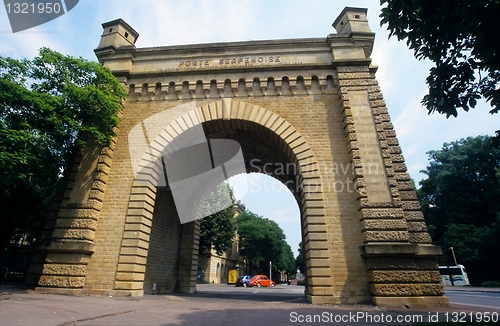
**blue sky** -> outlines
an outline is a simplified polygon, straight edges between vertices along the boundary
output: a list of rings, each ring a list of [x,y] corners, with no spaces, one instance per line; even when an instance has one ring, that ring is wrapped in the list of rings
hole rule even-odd
[[[67,14],[52,21],[29,30],[12,34],[4,6],[0,6],[0,55],[18,58],[35,56],[39,48],[45,46],[65,54],[95,60],[93,49],[97,47],[102,30],[101,23],[121,18],[130,24],[140,35],[136,47],[273,39],[324,37],[335,32],[331,24],[345,6],[367,8],[370,27],[377,34],[372,55],[373,64],[379,66],[377,77],[402,148],[410,174],[417,182],[426,176],[418,172],[426,167],[428,159],[426,151],[442,148],[442,143],[482,134],[492,135],[500,127],[500,115],[492,116],[488,114],[489,106],[483,103],[469,113],[460,112],[458,118],[447,118],[440,115],[427,115],[427,111],[419,104],[426,91],[425,79],[431,66],[429,62],[414,59],[412,51],[408,50],[404,42],[399,42],[392,37],[389,41],[387,31],[379,26],[380,7],[377,0],[352,0],[348,1],[316,0],[309,1],[297,0],[278,1],[268,0],[185,0],[181,1],[167,0],[143,0],[139,1],[121,0],[80,0],[79,4]],[[299,209],[290,193],[265,176],[261,175],[250,181],[254,184],[260,184],[260,191],[250,191],[242,200],[251,211],[277,221],[285,231],[290,245],[295,251],[300,241]]]

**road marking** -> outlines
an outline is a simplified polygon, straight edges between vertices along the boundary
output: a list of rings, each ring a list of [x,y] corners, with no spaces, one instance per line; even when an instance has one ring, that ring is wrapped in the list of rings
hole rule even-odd
[[[468,297],[475,297],[492,298],[500,298],[499,296],[489,295],[483,295],[467,294],[463,293],[457,294],[453,293],[452,295]],[[449,296],[452,293],[448,293]]]

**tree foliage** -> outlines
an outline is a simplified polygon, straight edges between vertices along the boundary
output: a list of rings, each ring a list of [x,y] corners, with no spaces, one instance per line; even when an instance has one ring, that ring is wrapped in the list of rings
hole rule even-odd
[[[250,262],[261,266],[265,266],[271,261],[274,266],[281,270],[286,271],[289,275],[295,273],[295,266],[293,253],[290,247],[285,240],[286,238],[284,232],[277,223],[247,210],[246,212],[237,216],[236,220],[239,239],[240,254],[247,257]]]
[[[493,263],[499,265],[491,260],[497,261],[491,248],[500,246],[499,230],[500,224],[500,150],[492,145],[489,136],[478,136],[444,144],[441,150],[428,152],[430,159],[429,166],[423,171],[428,177],[420,182],[421,187],[418,192],[425,218],[431,234],[436,244],[446,247],[453,247],[459,262],[468,263],[468,267],[471,278],[479,279],[492,278],[498,278],[497,273],[493,276],[488,274],[491,268],[481,268]]]
[[[278,270],[285,271],[288,275],[291,278],[295,277],[296,273],[295,256],[294,258],[293,252],[290,246],[286,241],[282,241],[282,250],[280,255],[278,259],[273,264]]]
[[[75,149],[88,145],[109,145],[119,122],[118,113],[122,108],[122,101],[125,96],[125,91],[109,70],[98,63],[63,55],[44,47],[32,61],[27,59],[19,60],[0,56],[0,196],[2,203],[0,247],[5,246],[11,239],[26,234],[35,235],[48,210],[60,176],[70,161]]]
[[[400,40],[405,40],[417,59],[430,59],[435,65],[431,69],[426,81],[430,92],[424,96],[422,102],[430,113],[435,111],[448,116],[458,116],[457,107],[466,111],[476,106],[478,99],[483,98],[492,106],[490,113],[498,113],[500,102],[500,43],[496,41],[497,33],[500,28],[500,2],[496,0],[446,0],[438,1],[416,0],[382,0],[381,25],[386,24],[391,36],[395,36]]]
[[[199,253],[208,252],[213,249],[220,256],[231,247],[233,239],[235,235],[236,228],[235,221],[235,210],[233,206],[231,206],[217,213],[204,217],[200,221]],[[233,191],[229,185],[225,183],[221,183],[209,197],[204,210],[210,210],[211,207],[220,207],[220,200],[225,197],[221,194],[228,189],[234,202]]]

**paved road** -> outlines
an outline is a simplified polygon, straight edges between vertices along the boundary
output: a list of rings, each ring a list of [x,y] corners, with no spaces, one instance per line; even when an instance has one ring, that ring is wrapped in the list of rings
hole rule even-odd
[[[201,326],[222,325],[239,326],[292,325],[302,322],[310,325],[314,320],[319,324],[342,322],[346,325],[410,325],[436,317],[443,321],[446,312],[486,311],[473,306],[463,306],[446,309],[419,310],[415,309],[389,309],[367,305],[313,305],[307,304],[303,295],[303,288],[295,286],[279,286],[275,288],[238,288],[226,286],[200,285],[198,293],[189,295],[147,295],[143,297],[121,298],[90,296],[79,297],[36,293],[28,289],[7,289],[0,287],[0,325],[188,325]]]
[[[486,291],[480,288],[458,288],[446,287],[446,294],[451,302],[449,303],[459,306],[465,306],[481,308],[493,310],[500,311],[500,289],[487,289]]]

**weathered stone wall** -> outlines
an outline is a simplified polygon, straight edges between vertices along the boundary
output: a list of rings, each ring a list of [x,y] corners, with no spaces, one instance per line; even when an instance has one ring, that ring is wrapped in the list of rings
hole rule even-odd
[[[158,188],[155,204],[150,236],[144,281],[144,293],[152,293],[153,283],[156,283],[156,293],[173,292],[177,283],[178,273],[178,267],[180,248],[180,239],[182,228],[177,213],[171,192],[164,188]]]
[[[121,129],[118,132],[117,142],[115,150],[116,154],[113,160],[113,167],[109,173],[107,186],[107,190],[104,195],[101,213],[101,217],[97,225],[94,238],[95,250],[88,264],[84,291],[111,295],[114,288],[115,277],[120,270],[117,270],[117,261],[122,243],[128,240],[123,240],[124,232],[125,218],[131,194],[131,189],[134,179],[133,172],[131,172],[131,164],[124,154],[127,150],[126,144],[124,144]],[[147,251],[148,242],[144,241],[137,244]],[[155,191],[150,190],[145,196],[153,197],[156,195]],[[128,112],[124,110],[124,116]],[[135,257],[131,259],[139,259]]]

